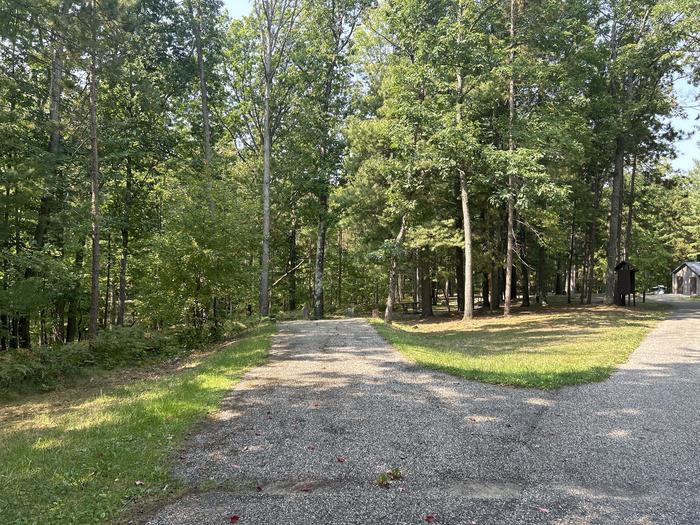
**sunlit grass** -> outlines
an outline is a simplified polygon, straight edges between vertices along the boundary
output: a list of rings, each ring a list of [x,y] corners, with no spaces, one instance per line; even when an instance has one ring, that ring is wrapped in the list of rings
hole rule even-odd
[[[113,386],[101,393],[75,389],[62,393],[39,396],[25,402],[0,407],[0,515],[2,523],[99,523],[111,520],[131,501],[141,501],[169,494],[177,490],[168,465],[168,457],[182,441],[187,430],[200,418],[216,408],[222,397],[246,369],[261,362],[265,358],[274,328],[268,326],[254,331],[246,338],[209,355],[193,367],[119,386]],[[61,398],[46,400],[46,396]]]
[[[410,321],[399,322],[391,326],[375,321],[374,325],[382,336],[410,359],[424,366],[467,378],[491,383],[548,389],[606,379],[618,365],[626,361],[631,353],[668,310],[667,306],[656,304],[641,304],[633,308],[624,308],[600,306],[560,306],[543,309],[523,310],[508,318],[495,315],[479,317],[467,323],[448,319],[428,322]]]

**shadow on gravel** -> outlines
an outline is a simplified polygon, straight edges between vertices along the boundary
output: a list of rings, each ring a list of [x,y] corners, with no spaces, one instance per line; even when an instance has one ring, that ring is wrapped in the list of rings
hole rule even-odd
[[[426,370],[402,359],[362,320],[284,323],[270,363],[249,373],[218,413],[183,453],[176,473],[190,485],[237,489],[195,496],[164,508],[150,523],[218,523],[227,512],[241,513],[251,523],[419,523],[428,514],[439,516],[439,523],[621,523],[656,522],[661,515],[671,523],[693,523],[688,519],[700,512],[696,495],[700,476],[694,445],[698,432],[696,419],[687,416],[697,410],[698,349],[684,346],[669,359],[628,364],[608,381],[549,392],[477,383]],[[376,485],[377,476],[393,466],[399,469],[402,477],[385,489]]]

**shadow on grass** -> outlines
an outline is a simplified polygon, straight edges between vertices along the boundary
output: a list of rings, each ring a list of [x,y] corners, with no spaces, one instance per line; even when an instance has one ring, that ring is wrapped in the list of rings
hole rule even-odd
[[[95,398],[87,399],[80,392],[60,410],[36,415],[30,412],[7,422],[0,434],[0,511],[5,523],[97,523],[111,519],[128,501],[166,495],[177,489],[168,467],[167,457],[182,441],[187,431],[199,418],[217,407],[220,400],[244,371],[262,361],[269,346],[272,327],[255,330],[252,335],[209,356],[195,367],[169,375],[116,388]]]
[[[508,319],[496,316],[479,319],[473,324],[460,324],[450,320],[435,320],[427,327],[407,323],[391,326],[374,323],[380,334],[408,357],[423,366],[466,378],[492,383],[548,389],[606,379],[624,361],[669,309],[663,305],[652,305],[642,308],[613,308],[598,306],[571,306],[541,309],[533,313],[520,313]]]

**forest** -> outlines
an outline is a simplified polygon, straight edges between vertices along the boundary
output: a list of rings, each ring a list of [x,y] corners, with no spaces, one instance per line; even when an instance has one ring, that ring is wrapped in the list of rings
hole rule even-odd
[[[305,306],[313,317],[381,310],[390,322],[395,307],[420,304],[422,317],[433,315],[433,305],[455,296],[457,315],[467,320],[484,310],[510,316],[512,309],[546,304],[552,294],[586,305],[599,293],[612,302],[615,264],[628,259],[637,269],[638,292],[670,281],[670,269],[700,252],[700,167],[683,172],[671,168],[676,142],[685,137],[672,123],[686,112],[674,86],[700,83],[700,7],[696,0],[253,0],[250,14],[232,20],[219,0],[0,0],[0,233],[1,250],[0,349],[53,346],[91,338],[122,326],[175,331],[205,341],[225,333],[230,323],[298,315]]]

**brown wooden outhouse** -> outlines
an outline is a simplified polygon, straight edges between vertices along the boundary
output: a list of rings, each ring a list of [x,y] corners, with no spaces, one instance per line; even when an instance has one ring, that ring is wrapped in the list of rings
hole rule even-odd
[[[614,303],[621,306],[630,305],[630,295],[632,299],[632,304],[636,305],[636,299],[635,276],[637,269],[628,262],[623,260],[615,268],[616,275],[615,288],[615,294]]]

